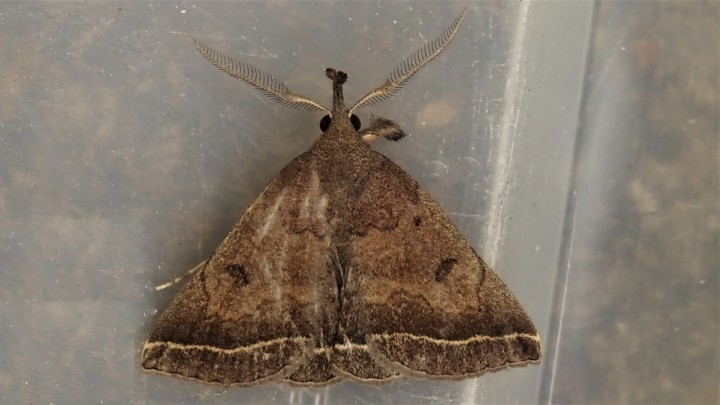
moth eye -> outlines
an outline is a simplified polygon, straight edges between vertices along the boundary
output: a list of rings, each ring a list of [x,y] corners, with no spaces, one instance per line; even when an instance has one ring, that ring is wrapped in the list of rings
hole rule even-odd
[[[324,132],[328,129],[331,122],[331,119],[329,115],[326,115],[321,119],[320,124],[320,128],[322,132]]]
[[[357,131],[359,130],[361,126],[361,122],[359,118],[354,114],[352,114],[350,118],[352,124],[355,130]]]

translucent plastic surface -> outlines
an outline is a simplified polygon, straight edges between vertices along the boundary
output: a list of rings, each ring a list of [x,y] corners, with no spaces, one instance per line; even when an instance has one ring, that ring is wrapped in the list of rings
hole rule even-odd
[[[331,89],[323,68],[333,66],[349,73],[345,99],[353,101],[384,80],[401,60],[441,32],[457,15],[465,3],[317,1],[281,2],[7,2],[0,7],[0,354],[0,403],[338,403],[469,403],[718,401],[718,267],[718,21],[719,3],[472,2],[455,42],[391,100],[358,112],[364,123],[374,114],[393,119],[411,136],[398,143],[378,141],[373,145],[404,168],[441,204],[477,252],[490,262],[529,313],[543,337],[543,364],[492,373],[466,381],[406,380],[376,387],[344,382],[313,390],[278,384],[230,389],[141,372],[138,353],[152,323],[180,287],[154,292],[151,287],[180,275],[209,256],[240,215],[274,175],[318,138],[321,115],[287,109],[215,69],[194,50],[185,33],[274,75],[294,91],[329,105]]]

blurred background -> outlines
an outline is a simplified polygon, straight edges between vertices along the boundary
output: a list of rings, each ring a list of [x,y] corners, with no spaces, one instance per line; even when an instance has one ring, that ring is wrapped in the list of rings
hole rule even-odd
[[[279,170],[318,139],[321,114],[288,110],[214,68],[197,53],[184,34],[193,35],[214,48],[269,72],[295,92],[330,105],[331,85],[322,72],[328,65],[349,72],[345,100],[352,102],[383,81],[401,60],[443,31],[467,3],[384,1],[154,1],[87,1],[83,2],[4,1],[0,10],[0,403],[414,403],[717,403],[720,399],[720,142],[719,137],[720,3],[713,1],[614,2],[472,1],[455,42],[391,100],[359,111],[364,124],[376,115],[396,120],[410,136],[399,143],[376,141],[373,146],[402,166],[439,202],[479,254],[492,264],[529,313],[543,337],[543,363],[460,381],[404,380],[376,387],[344,382],[313,390],[273,383],[248,389],[211,386],[142,372],[138,364],[141,345],[159,311],[163,310],[182,285],[155,292],[151,288],[182,274],[209,256],[245,209]]]

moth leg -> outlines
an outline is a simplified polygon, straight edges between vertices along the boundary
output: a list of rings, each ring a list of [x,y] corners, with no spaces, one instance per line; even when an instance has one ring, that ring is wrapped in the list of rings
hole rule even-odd
[[[373,119],[368,127],[360,131],[363,141],[370,142],[380,137],[396,142],[406,136],[406,135],[399,125],[389,119],[378,117]]]
[[[195,273],[199,270],[206,265],[209,259],[200,263],[194,267],[185,274],[161,285],[154,287],[154,290],[159,291],[169,287],[178,283],[183,279]]]

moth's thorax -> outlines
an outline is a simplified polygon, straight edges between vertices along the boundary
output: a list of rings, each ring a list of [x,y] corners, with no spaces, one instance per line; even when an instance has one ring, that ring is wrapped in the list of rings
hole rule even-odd
[[[331,203],[343,204],[348,194],[353,194],[354,185],[361,184],[363,179],[369,172],[367,162],[372,151],[369,145],[363,141],[360,134],[353,126],[346,113],[335,114],[329,127],[315,143],[310,151],[314,168],[318,175],[320,188],[326,193]]]

